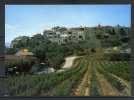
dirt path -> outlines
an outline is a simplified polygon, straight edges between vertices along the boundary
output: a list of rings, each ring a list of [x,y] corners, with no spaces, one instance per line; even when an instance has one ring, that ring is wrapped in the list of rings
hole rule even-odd
[[[84,96],[86,88],[85,90],[85,87],[87,83],[87,77],[88,79],[87,75],[88,77],[88,72],[86,72],[83,78],[78,86],[76,90],[74,90],[74,95],[77,96]],[[88,91],[87,90],[87,92],[88,92]]]
[[[64,65],[61,67],[62,68],[56,71],[58,74],[60,72],[66,71],[67,69],[70,69],[71,67],[76,66],[79,62],[78,62],[74,64],[74,61],[76,58],[79,58],[83,56],[70,56],[65,58],[65,62]],[[74,65],[73,65],[74,64]]]
[[[62,68],[64,69],[72,67],[73,63],[76,58],[80,58],[77,56],[72,56],[70,57],[66,57],[65,59],[65,63]]]
[[[99,68],[99,63],[96,62],[101,61],[102,61],[103,55],[103,54],[99,52],[98,54],[98,52],[94,54],[93,55],[86,59],[86,62],[88,67],[86,72],[83,77],[80,81],[78,85],[78,86],[75,87],[72,93],[73,96],[90,96],[91,92],[90,88],[91,84],[91,79],[92,77],[91,72],[92,74],[91,69],[94,68],[95,68],[95,72],[94,72],[96,76],[96,80],[98,84],[97,83],[97,87],[99,87],[99,92],[101,96],[124,96],[124,94],[128,95],[132,91],[128,91],[132,89],[130,89],[130,85],[122,79],[121,78],[116,76],[116,75],[109,73],[113,77],[114,77],[127,87],[123,92],[122,92],[118,90],[113,86],[112,85],[106,78],[103,74],[104,73],[100,73],[97,69],[97,65]],[[68,57],[64,60],[66,60],[64,66],[62,67],[63,71],[65,69],[71,68],[75,59],[79,57],[76,56],[71,56],[73,57]]]
[[[110,75],[120,81],[121,84],[125,85],[125,89],[121,92],[126,96],[130,96],[131,94],[131,87],[130,83],[128,83],[121,78],[111,73],[109,73]]]
[[[121,94],[120,93],[116,88],[112,87],[112,85],[105,79],[104,75],[103,75],[96,71],[97,81],[98,81],[101,92],[101,95],[104,96],[120,96]]]
[[[84,76],[77,88],[74,90],[73,95],[78,96],[89,96],[90,94],[90,88],[89,87],[91,83],[90,82],[91,75],[90,74],[91,69],[90,71],[91,66],[92,65],[88,64],[88,67],[87,71]]]
[[[124,96],[130,96],[131,94],[131,87],[130,83],[119,77],[114,74],[108,72],[109,75],[114,78],[119,82],[120,82],[120,85],[121,83],[124,88],[121,92],[120,90],[120,94]],[[101,69],[103,68],[101,67],[100,67]]]

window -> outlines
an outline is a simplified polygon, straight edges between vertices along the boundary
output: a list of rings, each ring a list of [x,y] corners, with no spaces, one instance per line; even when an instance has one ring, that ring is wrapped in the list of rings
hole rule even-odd
[[[82,36],[80,36],[78,37],[82,39]]]

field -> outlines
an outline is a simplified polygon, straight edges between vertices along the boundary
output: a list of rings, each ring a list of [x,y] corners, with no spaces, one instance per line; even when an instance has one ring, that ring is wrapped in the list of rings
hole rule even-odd
[[[5,28],[6,33],[4,53],[5,55],[4,68],[5,66],[6,83],[8,90],[7,96],[131,96],[131,73],[129,62],[131,59],[132,48],[128,45],[131,39],[130,34],[131,29],[130,24],[130,19],[131,5],[116,5],[116,7],[113,5],[109,5],[105,7],[104,5],[65,5],[61,6],[57,5],[31,6],[15,6],[9,7],[9,5],[5,7],[6,11]]]
[[[76,61],[73,67],[72,67],[66,71],[58,73],[52,73],[44,75],[24,75],[12,77],[7,78],[9,89],[9,95],[18,96],[129,96],[131,95],[130,78],[130,74],[128,61],[116,61],[98,60],[99,56],[95,55],[97,54],[93,54],[89,56],[84,56],[80,58],[82,59],[76,60]]]

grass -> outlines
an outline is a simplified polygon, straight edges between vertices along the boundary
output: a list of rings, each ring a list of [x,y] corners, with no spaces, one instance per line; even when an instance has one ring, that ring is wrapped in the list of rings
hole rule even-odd
[[[9,88],[9,91],[10,95],[27,96],[33,96],[38,95],[42,92],[46,92],[53,88],[56,85],[61,83],[65,80],[71,77],[76,74],[76,76],[78,72],[79,74],[83,68],[83,63],[81,62],[76,69],[75,67],[71,69],[64,72],[58,73],[54,73],[42,75],[26,75],[18,76],[10,77],[7,79]]]
[[[125,80],[130,81],[130,69],[129,65],[127,61],[117,61],[113,62],[105,61],[106,62],[102,62],[100,63],[103,69],[106,70],[106,71],[116,75],[119,77],[123,78]]]
[[[92,70],[91,73],[92,71],[91,83],[90,90],[91,96],[100,96],[99,90],[97,89],[99,89],[98,86],[97,78],[95,72],[95,67],[97,66],[92,66]],[[92,63],[92,65],[93,65],[93,64]]]
[[[91,58],[86,57],[82,59],[77,59],[74,63],[74,67],[66,71],[58,73],[45,74],[39,75],[31,75],[11,76],[7,78],[7,82],[9,87],[9,95],[14,96],[47,96],[45,95],[52,96],[70,96],[72,92],[72,90],[78,86],[80,81],[84,75],[87,70],[89,61],[91,62],[91,84],[89,87],[91,96],[100,96],[101,94],[99,90],[99,87],[95,71],[95,69],[99,70],[97,71],[104,75],[111,85],[117,89],[121,92],[126,88],[124,84],[123,84],[116,78],[110,75],[109,73],[111,73],[128,81],[130,80],[129,74],[130,74],[128,63],[127,61],[114,61],[116,62],[108,61],[97,61],[98,64],[96,66],[96,63],[92,60],[90,60]],[[77,63],[78,61],[78,65]]]
[[[121,92],[125,89],[125,85],[121,83],[118,79],[110,75],[109,72],[105,71],[102,67],[101,69],[101,63],[100,66],[97,68],[99,72],[103,74],[107,80],[111,83],[111,85],[117,89]]]
[[[54,88],[53,93],[52,91],[53,96],[67,96],[71,95],[72,90],[78,82],[82,77],[84,74],[87,68],[85,66],[81,66],[84,67],[77,73],[68,79],[63,82],[63,83],[58,85],[58,86]]]

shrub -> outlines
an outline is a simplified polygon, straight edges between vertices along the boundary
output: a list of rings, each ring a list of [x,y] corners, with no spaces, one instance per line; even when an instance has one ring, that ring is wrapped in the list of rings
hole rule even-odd
[[[17,72],[21,73],[25,73],[29,72],[31,68],[34,63],[34,59],[28,58],[26,59],[20,59],[12,61],[7,61],[6,60],[5,65],[7,69],[7,74],[12,74],[10,73],[15,74]],[[11,73],[10,71],[9,73],[9,69],[12,69]]]

